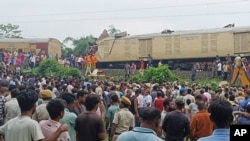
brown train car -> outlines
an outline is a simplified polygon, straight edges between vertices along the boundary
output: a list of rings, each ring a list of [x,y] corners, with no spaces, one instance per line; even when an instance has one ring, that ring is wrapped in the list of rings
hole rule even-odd
[[[57,53],[60,58],[61,54],[61,43],[59,40],[52,38],[21,38],[19,39],[8,38],[4,39],[0,39],[0,49],[2,49],[13,52],[13,51],[17,49],[20,52],[30,52],[35,53],[38,55],[44,54],[45,55],[52,55],[52,57],[55,57]]]
[[[227,28],[207,29],[195,30],[179,31],[175,31],[171,33],[164,34],[160,33],[140,35],[128,36],[123,37],[119,38],[109,37],[103,39],[97,42],[98,48],[96,54],[100,67],[109,66],[116,66],[123,63],[128,62],[139,62],[140,59],[147,59],[148,54],[152,54],[151,55],[155,63],[161,60],[166,63],[172,62],[183,63],[200,62],[204,62],[213,61],[218,54],[223,59],[229,54],[232,56],[239,54],[249,57],[250,53],[250,26],[248,27],[239,27]]]

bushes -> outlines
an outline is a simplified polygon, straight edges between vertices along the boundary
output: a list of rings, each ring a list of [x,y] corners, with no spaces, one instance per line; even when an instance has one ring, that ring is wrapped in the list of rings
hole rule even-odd
[[[47,59],[43,61],[39,64],[39,67],[32,69],[31,73],[35,75],[46,76],[53,76],[60,77],[64,78],[69,76],[76,77],[82,77],[82,75],[80,71],[76,68],[66,68],[60,65],[57,61],[51,59]]]
[[[136,82],[148,82],[152,80],[155,82],[160,83],[162,83],[164,80],[173,81],[174,79],[175,78],[173,73],[169,70],[168,65],[164,65],[159,67],[154,67],[147,69],[143,72],[143,76],[142,74],[138,74],[132,77],[131,80],[131,81]]]

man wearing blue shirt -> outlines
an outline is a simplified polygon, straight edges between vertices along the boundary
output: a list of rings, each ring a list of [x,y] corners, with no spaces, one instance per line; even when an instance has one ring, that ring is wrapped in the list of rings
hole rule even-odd
[[[216,100],[209,106],[208,111],[210,113],[210,117],[211,121],[215,123],[215,125],[216,129],[213,132],[211,136],[201,138],[197,141],[229,141],[230,139],[230,128],[229,130],[230,124],[233,120],[233,116],[232,114],[233,110],[231,105],[228,101],[222,100]]]
[[[140,116],[141,118],[141,122],[140,127],[136,127],[132,130],[127,132],[122,133],[118,138],[117,141],[155,141],[161,141],[163,140],[158,137],[157,137],[156,133],[159,129],[160,125],[159,127],[161,117],[161,113],[160,111],[156,109],[151,107],[147,107],[142,111]]]
[[[245,95],[245,99],[240,103],[240,110],[243,111],[245,110],[247,106],[250,102],[250,91],[248,91],[250,90],[246,91]]]

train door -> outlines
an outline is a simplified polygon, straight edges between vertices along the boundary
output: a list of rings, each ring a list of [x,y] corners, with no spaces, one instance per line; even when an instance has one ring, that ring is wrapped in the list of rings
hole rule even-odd
[[[242,33],[234,33],[234,53],[237,54],[249,54],[250,48],[250,32],[244,32]]]
[[[151,54],[152,56],[152,39],[151,38],[149,39],[139,39],[139,49],[138,54],[139,52],[139,58],[149,57],[148,56],[148,54]]]

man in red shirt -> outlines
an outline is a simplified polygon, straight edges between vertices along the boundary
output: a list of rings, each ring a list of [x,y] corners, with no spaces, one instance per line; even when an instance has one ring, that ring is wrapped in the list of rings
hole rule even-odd
[[[142,73],[143,73],[145,66],[144,61],[142,59],[140,62],[140,68],[139,72]]]
[[[163,106],[164,99],[163,92],[159,91],[157,91],[157,97],[153,100],[154,102],[154,107],[157,109],[161,111],[163,111],[164,107]]]

